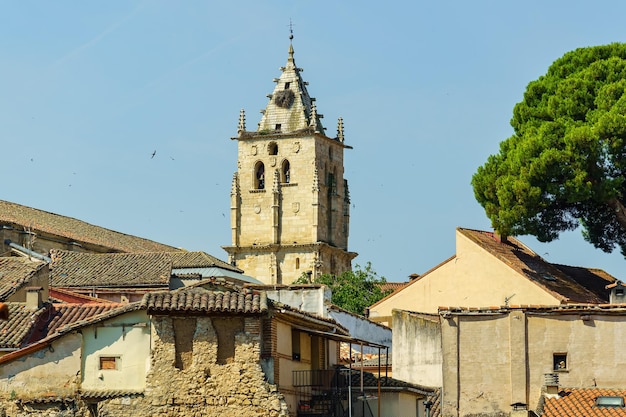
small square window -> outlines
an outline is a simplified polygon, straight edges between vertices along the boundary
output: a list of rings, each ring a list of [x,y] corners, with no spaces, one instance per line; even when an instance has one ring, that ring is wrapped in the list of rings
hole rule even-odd
[[[282,124],[276,124],[275,126],[275,130],[280,131],[282,126],[280,125]]]
[[[103,356],[99,358],[99,369],[102,370],[115,370],[119,369],[120,363],[120,357],[118,356]]]
[[[553,356],[553,369],[556,371],[560,371],[567,370],[567,354],[565,353],[554,353]]]

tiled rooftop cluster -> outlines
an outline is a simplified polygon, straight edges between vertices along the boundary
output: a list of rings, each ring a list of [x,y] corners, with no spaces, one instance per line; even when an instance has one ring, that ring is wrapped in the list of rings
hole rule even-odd
[[[79,242],[83,242],[110,248],[114,250],[129,252],[179,251],[176,248],[146,239],[121,233],[90,224],[80,220],[9,202],[0,200],[0,225],[19,226],[20,230],[24,226],[32,227],[33,230],[66,238]]]
[[[154,313],[163,312],[179,312],[181,311],[190,313],[199,312],[258,313],[266,311],[268,306],[266,297],[264,292],[250,290],[234,291],[217,291],[207,290],[203,288],[185,288],[177,291],[157,292],[145,293],[142,303],[149,311]]]
[[[54,249],[50,253],[52,258],[50,285],[54,287],[72,287],[95,286],[101,287],[122,286],[168,286],[172,265],[172,258],[167,252],[149,253],[130,253],[96,254],[84,253]]]
[[[575,389],[568,388],[563,390],[559,393],[559,397],[549,398],[545,400],[543,417],[626,417],[626,408],[622,407],[599,406],[595,404],[598,397],[626,397],[626,390],[620,389],[603,389],[597,388]]]
[[[27,258],[15,257],[0,257],[0,300],[4,300],[19,289],[22,285],[26,283],[41,269],[45,267],[45,263]]]

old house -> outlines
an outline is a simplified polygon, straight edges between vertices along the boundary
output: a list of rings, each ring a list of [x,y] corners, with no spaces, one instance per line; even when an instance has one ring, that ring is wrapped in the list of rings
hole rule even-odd
[[[94,415],[127,415],[132,409],[134,415],[195,415],[200,409],[204,415],[287,415],[290,409],[295,416],[299,394],[293,383],[292,371],[330,370],[337,362],[337,341],[325,335],[347,336],[347,331],[330,319],[324,319],[269,301],[263,291],[227,289],[207,289],[196,287],[170,291],[152,292],[145,295],[142,301],[128,304],[56,329],[48,336],[20,350],[15,351],[0,358],[0,382],[6,416],[42,408],[72,410],[74,416],[88,409]]]
[[[370,319],[391,325],[392,310],[397,309],[435,314],[440,306],[463,306],[470,307],[520,305],[556,305],[585,303],[600,304],[609,302],[609,290],[605,287],[617,280],[602,270],[553,264],[546,261],[518,240],[511,237],[503,239],[491,232],[456,228],[456,254],[424,274],[412,280],[405,286],[370,307]]]
[[[568,390],[595,388],[600,389],[618,389],[626,386],[626,378],[623,373],[616,371],[624,363],[622,342],[626,336],[626,309],[624,305],[595,304],[571,305],[555,306],[511,306],[476,308],[441,308],[436,315],[397,310],[393,313],[394,343],[394,373],[397,378],[418,384],[442,387],[441,409],[444,416],[515,416],[542,415],[545,407],[555,407],[567,402]]]

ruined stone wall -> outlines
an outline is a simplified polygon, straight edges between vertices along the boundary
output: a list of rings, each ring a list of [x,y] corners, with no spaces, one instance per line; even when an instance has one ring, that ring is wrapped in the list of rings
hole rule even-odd
[[[110,417],[131,415],[135,416],[218,417],[264,416],[281,417],[288,415],[283,397],[277,391],[277,387],[267,384],[259,362],[260,354],[260,334],[251,334],[243,331],[260,327],[245,322],[260,320],[256,318],[213,319],[205,317],[174,319],[167,317],[156,317],[154,321],[154,336],[151,369],[147,377],[146,390],[143,397],[109,400],[99,404],[99,415]],[[196,327],[193,332],[189,332],[188,326]],[[190,347],[188,341],[191,336],[193,340]],[[233,332],[232,328],[240,330]]]
[[[42,401],[42,397],[29,403],[20,403],[9,395],[0,400],[0,417],[129,417],[175,416],[180,417],[289,417],[286,402],[275,386],[267,383],[260,365],[261,331],[260,318],[254,317],[213,318],[203,317],[154,317],[153,325],[151,361],[144,393],[131,394],[111,393],[117,397],[94,399],[76,395]]]

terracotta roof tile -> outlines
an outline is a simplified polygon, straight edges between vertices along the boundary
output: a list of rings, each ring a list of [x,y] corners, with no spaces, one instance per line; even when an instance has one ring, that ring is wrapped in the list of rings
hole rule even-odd
[[[170,278],[172,261],[170,254],[166,252],[150,253],[120,253],[94,254],[52,249],[51,254],[52,261],[50,265],[50,287],[89,287],[94,286],[105,287],[168,286]]]
[[[496,257],[511,268],[531,281],[557,296],[564,302],[577,303],[597,303],[608,302],[608,291],[603,287],[616,279],[604,272],[596,269],[580,268],[561,265],[554,265],[546,261],[539,256],[517,239],[510,237],[505,241],[498,240],[493,232],[482,231],[458,228],[459,232]]]
[[[180,251],[176,252],[171,252],[172,262],[172,268],[198,268],[217,267],[237,272],[242,272],[242,270],[231,265],[213,256],[201,251],[185,252],[187,251]]]
[[[34,325],[45,310],[44,308],[36,310],[27,309],[25,303],[9,302],[7,304],[9,308],[9,321],[0,321],[0,348],[16,349],[25,345],[29,339],[34,329]]]
[[[97,315],[111,311],[122,306],[122,304],[112,303],[92,303],[88,304],[53,304],[50,311],[50,319],[46,325],[44,330],[46,335],[54,333],[59,329],[63,327],[77,322],[83,320],[87,320]]]
[[[4,301],[18,290],[29,282],[42,268],[46,267],[46,263],[21,257],[0,257],[0,300]]]
[[[557,398],[546,398],[543,409],[544,412],[542,417],[571,417],[573,416],[596,417],[612,416],[617,417],[626,417],[626,408],[622,407],[605,407],[596,405],[596,399],[601,396],[620,397],[626,397],[626,390],[622,389],[613,389],[591,388],[576,389],[568,388],[562,390]]]
[[[128,235],[87,223],[83,221],[6,201],[0,200],[0,223],[18,228],[29,227],[35,232],[39,231],[45,233],[55,235],[76,241],[96,245],[113,250],[128,252],[147,252],[170,251],[179,251],[180,249],[146,239]]]
[[[245,289],[240,291],[220,290],[209,290],[199,287],[186,287],[176,291],[152,292],[145,294],[141,304],[148,309],[149,314],[172,312],[221,313],[260,313],[267,311],[267,300],[264,292]]]

